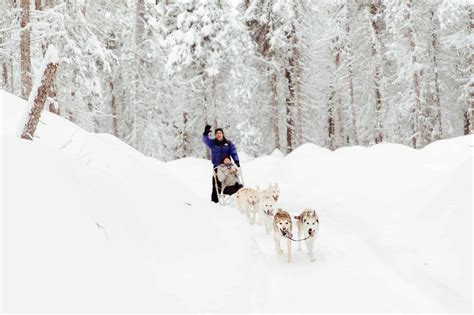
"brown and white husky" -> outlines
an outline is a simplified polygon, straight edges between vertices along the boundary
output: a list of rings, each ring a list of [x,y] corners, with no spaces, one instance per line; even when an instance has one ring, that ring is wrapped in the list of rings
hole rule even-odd
[[[288,262],[291,262],[291,249],[292,241],[288,238],[292,238],[292,221],[291,217],[289,213],[279,208],[275,214],[273,220],[273,228],[275,245],[277,254],[279,255],[283,253],[283,251],[280,246],[280,240],[283,239],[287,241],[287,258]]]

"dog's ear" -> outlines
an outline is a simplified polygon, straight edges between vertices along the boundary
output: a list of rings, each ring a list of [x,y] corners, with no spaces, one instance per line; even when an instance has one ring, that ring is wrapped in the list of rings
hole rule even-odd
[[[299,214],[298,216],[294,216],[294,217],[296,220],[300,220],[301,218],[301,217]]]

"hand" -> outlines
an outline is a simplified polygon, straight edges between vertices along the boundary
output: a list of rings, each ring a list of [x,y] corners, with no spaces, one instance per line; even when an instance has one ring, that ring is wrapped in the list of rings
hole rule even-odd
[[[238,168],[239,167],[240,169],[240,162],[238,161],[234,161]]]
[[[204,134],[207,135],[211,132],[211,126],[210,125],[206,125],[205,127]]]

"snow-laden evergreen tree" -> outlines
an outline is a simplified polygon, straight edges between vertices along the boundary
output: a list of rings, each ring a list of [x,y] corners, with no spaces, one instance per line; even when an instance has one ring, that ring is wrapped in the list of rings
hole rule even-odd
[[[348,145],[372,145],[383,141],[400,143],[420,148],[433,141],[472,132],[474,99],[472,48],[473,9],[469,1],[427,0],[418,1],[358,0],[353,1],[279,0],[162,0],[52,0],[32,1],[8,0],[0,3],[0,46],[1,88],[28,99],[31,81],[42,75],[39,67],[50,44],[58,48],[59,60],[55,81],[46,100],[45,108],[75,122],[89,131],[111,133],[145,154],[164,160],[193,156],[202,157],[207,151],[199,139],[205,124],[224,128],[228,138],[235,142],[240,151],[253,155],[270,153],[276,148],[289,152],[304,143],[310,142],[333,149]]]

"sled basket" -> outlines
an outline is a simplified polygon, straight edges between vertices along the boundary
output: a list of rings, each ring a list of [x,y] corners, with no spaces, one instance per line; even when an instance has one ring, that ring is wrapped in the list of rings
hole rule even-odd
[[[217,192],[218,199],[221,206],[229,205],[231,201],[232,197],[231,199],[232,194],[225,194],[224,191],[227,186],[225,186],[223,182],[221,185],[220,190],[218,184],[219,182],[217,176],[217,171],[218,167],[214,167],[213,170],[213,178],[214,182]],[[233,175],[236,177],[236,181],[242,185],[244,185],[243,182],[242,170],[240,168],[240,174]]]

